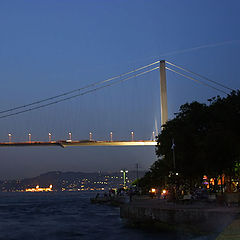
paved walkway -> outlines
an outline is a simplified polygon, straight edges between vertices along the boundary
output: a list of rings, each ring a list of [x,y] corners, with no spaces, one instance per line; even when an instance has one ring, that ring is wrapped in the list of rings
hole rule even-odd
[[[240,215],[238,218],[234,220],[231,224],[227,226],[223,232],[215,239],[218,240],[239,240],[240,238]]]
[[[213,212],[232,213],[239,213],[240,215],[240,207],[229,207],[221,205],[215,204],[217,203],[205,202],[196,201],[190,202],[177,203],[169,202],[165,201],[167,200],[154,199],[150,199],[148,200],[144,200],[134,201],[130,203],[129,202],[129,206],[138,207],[152,208],[161,209],[178,209],[185,210],[190,209],[188,210],[197,209],[203,209],[210,212],[213,211]]]

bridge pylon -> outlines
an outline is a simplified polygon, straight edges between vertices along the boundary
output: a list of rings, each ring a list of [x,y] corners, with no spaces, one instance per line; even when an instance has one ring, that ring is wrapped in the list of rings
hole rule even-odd
[[[160,63],[160,97],[161,115],[161,129],[162,129],[164,124],[168,121],[168,113],[167,98],[167,94],[166,77],[166,73],[165,64],[166,66],[165,60],[161,60]]]

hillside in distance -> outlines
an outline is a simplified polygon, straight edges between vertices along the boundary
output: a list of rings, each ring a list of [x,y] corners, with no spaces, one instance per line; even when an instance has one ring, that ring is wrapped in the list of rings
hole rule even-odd
[[[49,187],[49,185],[53,185],[53,190],[58,191],[74,191],[97,190],[107,190],[111,188],[118,188],[123,186],[123,176],[121,172],[114,172],[110,173],[104,172],[94,172],[90,173],[78,172],[69,172],[53,171],[51,172],[47,172],[35,177],[22,179],[23,180],[8,180],[0,181],[0,191],[5,192],[20,191],[24,191],[28,188],[32,188],[38,185],[41,187]],[[143,171],[135,172],[137,171],[129,171],[126,176],[126,183],[128,186],[137,178],[137,174],[139,178],[143,176],[145,172]]]

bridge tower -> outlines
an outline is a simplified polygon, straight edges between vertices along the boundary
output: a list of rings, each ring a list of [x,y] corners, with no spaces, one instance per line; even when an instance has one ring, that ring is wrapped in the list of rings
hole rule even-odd
[[[161,60],[160,63],[160,94],[161,102],[160,100],[161,112],[161,130],[163,126],[168,120],[168,112],[167,99],[167,95],[166,78],[166,73],[165,64],[165,60]]]

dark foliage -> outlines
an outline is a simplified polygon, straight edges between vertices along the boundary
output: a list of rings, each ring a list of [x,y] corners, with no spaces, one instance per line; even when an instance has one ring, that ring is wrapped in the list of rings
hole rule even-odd
[[[230,175],[234,175],[234,166],[239,163],[240,157],[240,90],[233,92],[224,98],[217,97],[207,100],[210,102],[209,105],[196,102],[188,103],[181,106],[179,113],[177,113],[175,118],[167,122],[161,133],[157,138],[158,144],[156,151],[158,159],[151,167],[149,172],[146,173],[145,177],[140,180],[140,185],[144,187],[165,185],[168,176],[171,171],[176,171],[185,181],[194,182],[201,179],[204,174],[211,176],[216,176],[224,173]],[[176,170],[173,169],[173,158],[172,139],[174,139],[175,145],[174,150],[176,158]]]

